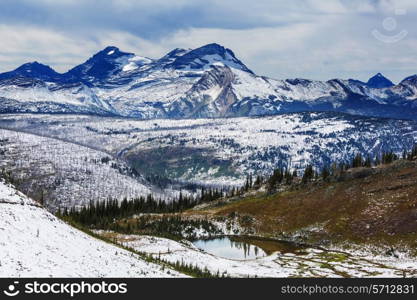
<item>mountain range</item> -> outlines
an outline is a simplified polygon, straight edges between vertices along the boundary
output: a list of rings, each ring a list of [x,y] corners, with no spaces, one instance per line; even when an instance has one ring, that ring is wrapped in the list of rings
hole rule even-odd
[[[175,49],[159,59],[153,59],[121,51],[116,47],[107,47],[90,58],[85,62],[62,74],[55,71],[50,67],[37,62],[27,63],[12,71],[0,74],[0,113],[78,113],[105,116],[120,116],[144,119],[166,118],[177,119],[274,115],[293,112],[320,111],[332,111],[360,115],[417,120],[417,75],[408,77],[396,85],[379,73],[366,82],[352,79],[336,79],[321,81],[296,78],[296,79],[279,80],[257,75],[235,56],[233,51],[215,43],[194,49]]]

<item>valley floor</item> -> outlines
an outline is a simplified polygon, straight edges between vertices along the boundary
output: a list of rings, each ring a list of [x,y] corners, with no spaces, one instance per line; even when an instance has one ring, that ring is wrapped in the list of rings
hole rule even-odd
[[[257,190],[239,196],[203,204],[178,215],[185,218],[206,219],[218,225],[222,234],[248,234],[277,238],[301,238],[297,241],[323,246],[306,248],[298,253],[274,252],[265,257],[249,260],[233,260],[213,255],[198,249],[192,243],[151,236],[123,227],[127,219],[108,222],[133,234],[123,234],[107,231],[95,231],[104,237],[104,241],[72,227],[54,216],[36,202],[0,180],[0,277],[187,277],[170,267],[178,263],[196,266],[215,275],[234,277],[417,277],[417,254],[416,250],[417,162],[401,160],[389,165],[351,169],[344,173],[344,177],[326,181],[317,180],[308,185],[298,185],[270,193]],[[317,114],[294,115],[259,118],[249,118],[212,120],[148,121],[70,116],[28,116],[12,115],[1,120],[0,139],[0,169],[23,191],[52,211],[62,206],[68,208],[85,205],[91,200],[103,200],[110,196],[120,199],[161,191],[143,176],[134,176],[129,163],[139,160],[138,171],[171,169],[173,178],[184,180],[198,179],[209,185],[217,181],[231,185],[241,183],[227,171],[231,166],[241,174],[255,166],[262,166],[262,171],[270,171],[277,161],[264,162],[284,151],[285,157],[295,157],[297,163],[309,161],[319,148],[330,149],[332,162],[342,159],[341,153],[352,153],[363,148],[367,151],[381,151],[381,141],[396,146],[397,151],[416,142],[417,124],[401,121],[374,120]],[[385,250],[404,246],[409,250],[410,256],[393,252],[390,257]],[[341,243],[357,242],[358,247],[342,248]],[[171,187],[163,191],[172,196],[179,192]],[[153,164],[165,158],[167,164]],[[198,228],[191,228],[191,232],[201,234]],[[305,131],[305,123],[310,123],[310,131]],[[220,163],[217,168],[211,167],[214,162]],[[185,147],[187,151],[174,151]],[[152,260],[141,254],[151,255]],[[367,244],[377,246],[368,249]],[[180,154],[184,159],[175,159]],[[96,149],[91,145],[101,145]],[[31,131],[26,133],[14,130]]]
[[[170,268],[165,262],[172,264],[178,263],[196,266],[202,270],[206,270],[215,275],[233,277],[417,277],[417,260],[408,260],[404,257],[396,258],[372,256],[368,253],[351,252],[334,250],[330,251],[316,248],[307,248],[297,253],[276,252],[262,258],[247,260],[236,260],[219,257],[196,248],[192,243],[185,241],[178,242],[173,240],[145,235],[125,235],[107,231],[96,231],[105,238],[115,242],[122,247],[95,238],[68,225],[48,212],[38,204],[17,191],[11,186],[0,182],[0,277],[185,277],[187,276]],[[146,261],[139,253],[149,254],[161,264]]]
[[[308,248],[299,253],[274,253],[265,257],[249,260],[232,260],[213,255],[196,248],[190,241],[178,242],[163,238],[147,236],[114,234],[110,232],[99,232],[104,236],[111,237],[123,245],[134,249],[138,251],[147,253],[157,258],[174,263],[178,261],[198,266],[203,269],[207,268],[212,273],[232,277],[417,277],[417,260],[411,260],[404,258],[377,257],[364,253]]]

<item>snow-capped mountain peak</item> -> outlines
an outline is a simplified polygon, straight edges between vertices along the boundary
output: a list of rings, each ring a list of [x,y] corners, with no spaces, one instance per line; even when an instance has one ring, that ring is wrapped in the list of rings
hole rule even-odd
[[[417,74],[415,75],[413,75],[406,78],[401,82],[401,84],[406,83],[413,83],[417,84]]]
[[[56,72],[50,67],[46,65],[40,63],[36,61],[32,62],[31,62],[24,64],[16,69],[15,72],[31,72],[48,73],[59,74]]]
[[[35,62],[26,63],[14,70],[6,73],[0,74],[0,80],[6,79],[10,79],[18,77],[37,79],[47,81],[54,81],[61,75],[55,71],[50,67],[46,65],[33,61]]]
[[[168,53],[157,61],[157,65],[164,68],[164,67],[169,66],[179,57],[193,50],[191,49],[176,48]]]
[[[213,64],[217,63],[221,63],[226,66],[233,68],[242,70],[250,73],[254,73],[246,67],[239,59],[237,59],[233,51],[218,44],[213,43],[198,48],[190,51],[184,54],[179,57],[173,62],[172,66],[177,69],[188,70],[205,70],[210,68]]]
[[[121,72],[129,59],[136,56],[132,53],[122,52],[117,47],[109,46],[95,54],[84,63],[73,68],[63,75],[68,81],[75,81],[79,80],[88,85],[93,86],[105,80],[110,76]]]
[[[192,51],[192,49],[176,48],[175,49],[166,54],[163,58],[169,58],[167,57],[174,58],[178,58],[178,57],[183,55],[191,51]]]
[[[128,58],[125,62],[122,67],[122,71],[124,72],[128,72],[133,71],[144,65],[149,64],[153,62],[153,60],[149,58],[140,56],[135,56]]]
[[[107,46],[107,47],[100,51],[96,53],[93,57],[94,58],[104,57],[109,56],[114,59],[115,58],[127,55],[133,55],[133,53],[129,53],[121,51],[118,47],[112,46]]]
[[[394,86],[394,83],[388,79],[380,73],[377,73],[377,74],[368,80],[367,85],[368,87],[373,88],[386,88]]]

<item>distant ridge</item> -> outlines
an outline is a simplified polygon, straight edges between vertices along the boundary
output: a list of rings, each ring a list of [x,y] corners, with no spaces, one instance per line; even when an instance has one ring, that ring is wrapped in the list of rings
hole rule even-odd
[[[275,115],[289,112],[332,111],[360,115],[404,119],[417,119],[417,76],[408,77],[396,85],[380,73],[372,77],[366,83],[355,79],[334,79],[326,81],[311,80],[299,78],[295,79],[279,80],[256,75],[229,48],[213,43],[194,49],[174,49],[160,59],[153,59],[122,51],[114,46],[106,47],[81,64],[62,74],[58,73],[48,66],[36,62],[24,64],[15,70],[0,74],[0,113],[80,113],[98,115],[111,115],[131,117],[143,119],[164,118],[204,118]]]

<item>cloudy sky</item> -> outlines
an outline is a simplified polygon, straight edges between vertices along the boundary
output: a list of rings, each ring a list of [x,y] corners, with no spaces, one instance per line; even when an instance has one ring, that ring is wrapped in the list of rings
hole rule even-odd
[[[415,0],[257,0],[104,0],[1,0],[0,17],[0,73],[9,70],[29,61],[38,61],[49,65],[58,71],[63,72],[87,59],[94,53],[109,45],[117,46],[122,50],[157,59],[173,48],[195,48],[208,43],[217,42],[233,50],[238,58],[258,74],[282,79],[299,77],[312,79],[353,78],[364,80],[380,71],[396,82],[409,75],[417,74],[417,4]]]

